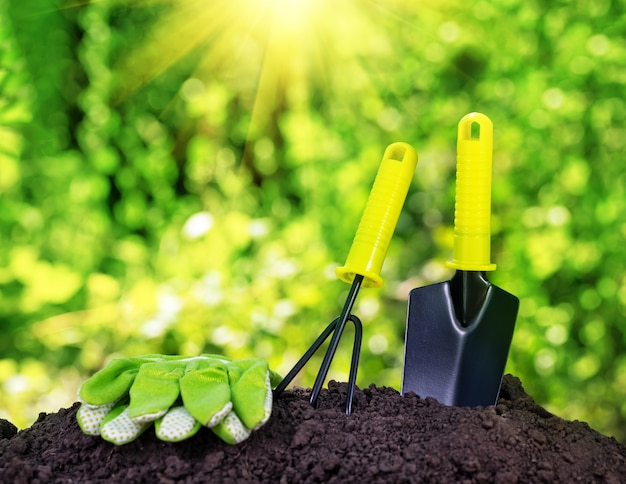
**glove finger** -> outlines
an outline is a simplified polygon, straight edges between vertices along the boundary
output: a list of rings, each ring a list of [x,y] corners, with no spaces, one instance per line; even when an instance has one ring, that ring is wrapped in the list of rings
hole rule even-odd
[[[102,405],[117,401],[121,397],[128,392],[143,361],[143,358],[120,358],[111,360],[105,367],[97,372],[81,385],[78,395],[81,400],[92,405]]]
[[[216,435],[225,442],[232,445],[240,443],[247,439],[251,435],[251,430],[245,426],[241,420],[234,411],[230,411],[224,419],[211,429],[214,433]]]
[[[198,362],[194,367],[188,368],[180,383],[181,396],[185,407],[195,419],[205,426],[212,427],[222,420],[232,408],[231,397],[231,392],[228,375],[226,368],[221,362],[210,361]]]
[[[229,364],[228,368],[231,390],[231,399],[233,403],[233,408],[246,427],[255,430],[261,427],[270,418],[273,401],[270,373],[267,363],[263,360],[253,359]]]
[[[115,402],[103,405],[91,405],[86,403],[82,403],[76,414],[77,421],[82,431],[86,434],[92,436],[96,436],[100,435],[100,427],[102,422],[114,406]]]
[[[188,411],[185,407],[180,406],[173,408],[166,413],[165,416],[159,419],[155,423],[155,428],[156,436],[161,440],[171,442],[176,442],[184,440],[195,435],[202,426]]]
[[[103,421],[100,430],[100,434],[103,439],[117,445],[122,445],[131,442],[137,438],[149,427],[150,423],[138,423],[129,418],[127,405],[117,405],[107,416]]]
[[[183,370],[186,363],[178,361],[162,361],[142,365],[129,391],[130,397],[130,403],[128,409],[128,417],[139,423],[150,422],[162,417],[178,398],[180,391],[179,380],[183,374]]]

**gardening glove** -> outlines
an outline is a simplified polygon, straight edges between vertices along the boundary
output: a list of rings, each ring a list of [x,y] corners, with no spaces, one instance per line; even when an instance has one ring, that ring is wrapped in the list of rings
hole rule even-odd
[[[112,360],[107,366],[96,373],[80,387],[78,394],[78,400],[83,403],[77,413],[77,419],[81,428],[86,434],[95,436],[100,435],[100,427],[103,421],[112,411],[116,405],[128,400],[128,393],[142,364],[145,363],[162,361],[169,357],[154,354],[139,357],[116,359]]]
[[[135,440],[154,421],[157,438],[167,441],[178,441],[191,437],[204,425],[211,428],[215,434],[230,444],[236,444],[246,439],[252,431],[258,429],[270,418],[272,403],[272,387],[280,381],[280,376],[269,369],[267,362],[257,359],[234,361],[222,356],[208,355],[193,357],[149,355],[141,357],[118,359],[112,361],[83,384],[79,391],[79,398],[83,403],[77,414],[77,421],[87,435],[101,435],[104,439],[119,445]]]

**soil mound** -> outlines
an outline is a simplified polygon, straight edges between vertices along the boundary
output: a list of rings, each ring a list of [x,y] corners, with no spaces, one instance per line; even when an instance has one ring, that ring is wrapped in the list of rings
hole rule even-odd
[[[380,483],[426,482],[508,483],[527,482],[626,482],[626,446],[593,430],[585,423],[564,420],[549,413],[528,396],[517,378],[506,375],[497,406],[472,408],[445,407],[430,397],[424,400],[412,394],[403,397],[393,388],[371,386],[355,393],[354,410],[350,417],[343,413],[346,384],[333,382],[320,394],[318,408],[314,409],[307,403],[310,390],[297,388],[285,392],[275,403],[272,417],[266,425],[239,446],[227,446],[205,428],[189,440],[177,443],[161,443],[149,429],[135,442],[117,447],[102,440],[82,434],[74,418],[78,404],[54,414],[42,414],[31,427],[19,432],[8,421],[0,421],[0,483],[101,483],[108,482],[143,483],[250,483],[254,482],[283,483],[343,482]]]

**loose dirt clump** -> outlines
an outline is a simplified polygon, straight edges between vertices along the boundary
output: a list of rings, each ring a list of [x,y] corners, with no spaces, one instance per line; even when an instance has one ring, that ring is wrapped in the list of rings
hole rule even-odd
[[[593,430],[586,423],[564,420],[549,413],[528,396],[517,378],[506,375],[497,406],[473,408],[447,407],[428,397],[424,400],[412,394],[403,397],[394,389],[374,386],[355,392],[354,413],[347,417],[343,411],[346,389],[343,383],[330,382],[328,390],[322,391],[315,409],[308,404],[309,389],[287,390],[275,403],[272,417],[266,425],[237,447],[224,444],[206,428],[191,439],[177,443],[163,443],[149,430],[133,443],[118,447],[82,433],[74,420],[78,404],[54,414],[42,414],[31,427],[19,432],[8,421],[0,421],[0,482],[13,483],[207,483],[280,483],[349,482],[372,483],[449,482],[514,484],[520,482],[594,482],[615,483],[626,482],[626,446]]]

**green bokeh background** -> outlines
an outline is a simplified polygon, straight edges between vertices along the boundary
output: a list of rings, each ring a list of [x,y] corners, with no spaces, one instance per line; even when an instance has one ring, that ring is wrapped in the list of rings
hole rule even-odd
[[[493,260],[499,265],[491,280],[522,299],[507,371],[519,376],[534,399],[562,417],[587,421],[592,427],[626,442],[626,310],[624,154],[626,143],[626,2],[603,0],[550,2],[537,0],[340,2],[281,0],[277,10],[266,0],[163,2],[0,0],[0,416],[24,428],[39,414],[72,404],[78,384],[116,355],[222,353],[235,358],[260,356],[284,375],[339,310],[349,288],[334,277],[334,268],[344,262],[385,146],[396,141],[409,142],[421,159],[382,272],[385,288],[362,290],[354,312],[364,321],[364,343],[357,384],[400,386],[407,293],[411,288],[450,278],[445,262],[451,256],[456,124],[469,111],[485,112],[494,122]],[[349,329],[329,377],[346,381],[351,341]],[[311,387],[320,359],[309,364],[296,383]]]

